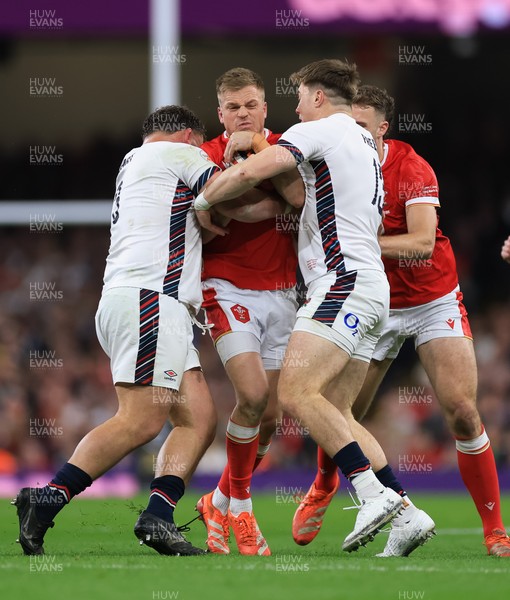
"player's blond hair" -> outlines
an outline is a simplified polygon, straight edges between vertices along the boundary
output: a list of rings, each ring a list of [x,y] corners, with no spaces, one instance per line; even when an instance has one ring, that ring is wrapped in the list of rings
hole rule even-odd
[[[295,73],[291,74],[290,78],[295,85],[303,84],[308,87],[322,89],[331,102],[335,104],[346,104],[350,105],[356,93],[360,78],[355,64],[337,59],[324,59],[309,64],[303,67]]]
[[[229,70],[222,74],[216,81],[216,89],[218,97],[226,91],[238,91],[248,86],[254,86],[261,91],[263,96],[265,91],[263,81],[260,75],[249,69],[241,67],[237,67]]]

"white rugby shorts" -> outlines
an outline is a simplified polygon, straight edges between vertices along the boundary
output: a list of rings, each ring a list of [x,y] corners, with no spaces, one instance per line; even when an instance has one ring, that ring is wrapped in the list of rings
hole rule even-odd
[[[377,360],[392,359],[396,358],[405,340],[410,337],[414,338],[415,348],[431,340],[439,338],[465,337],[472,340],[472,334],[467,316],[467,312],[462,302],[463,296],[458,285],[453,291],[437,299],[425,304],[414,307],[402,309],[390,309],[389,317],[374,351],[373,358]]]
[[[295,288],[277,290],[258,290],[242,289],[223,279],[210,278],[202,283],[202,288],[204,301],[202,305],[208,324],[213,324],[210,333],[219,355],[224,365],[232,357],[247,352],[255,352],[260,354],[265,370],[279,370],[283,359],[290,335],[296,319],[297,304]]]
[[[140,385],[155,386],[178,390],[184,372],[192,368],[200,367],[198,351],[193,347],[193,336],[192,321],[186,306],[173,298],[151,290],[128,287],[109,288],[102,294],[96,315],[96,332],[101,346],[110,359],[113,379],[114,383],[127,383]]]
[[[294,331],[305,331],[327,339],[345,351],[350,357],[369,362],[388,315],[389,299],[389,285],[384,271],[366,269],[339,274],[332,272],[311,282],[305,304],[299,309]]]

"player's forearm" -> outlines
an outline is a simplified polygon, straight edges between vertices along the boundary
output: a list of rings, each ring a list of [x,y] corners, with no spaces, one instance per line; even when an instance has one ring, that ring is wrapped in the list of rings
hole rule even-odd
[[[280,214],[284,213],[287,207],[285,201],[277,194],[255,188],[249,190],[236,199],[232,200],[216,205],[216,211],[235,220],[243,222],[256,222],[275,217]]]
[[[412,257],[418,259],[426,259],[431,257],[435,246],[435,238],[432,240],[429,236],[406,233],[398,235],[383,235],[379,237],[379,242],[381,249],[382,256],[386,258],[395,259],[399,259],[404,256],[408,258]]]
[[[272,177],[271,181],[280,196],[289,204],[296,208],[301,208],[305,200],[305,187],[301,176],[297,168],[290,171],[286,171]],[[254,152],[259,153],[263,150],[270,147],[269,143],[262,134],[256,133],[252,139],[252,148]]]
[[[262,179],[256,177],[252,170],[242,163],[233,166],[225,171],[209,185],[207,185],[203,193],[204,197],[211,206],[233,199],[238,197],[259,183]]]
[[[272,178],[271,181],[281,197],[290,205],[296,208],[300,208],[304,205],[305,199],[305,188],[303,180],[297,168],[294,170],[282,173]]]
[[[216,179],[196,198],[194,206],[197,211],[207,211],[210,207],[227,200],[233,199],[264,180],[283,172],[295,169],[296,161],[292,154],[286,150],[275,146],[271,146],[260,153],[253,155],[241,163],[231,167],[225,171]],[[285,160],[281,160],[282,154]]]

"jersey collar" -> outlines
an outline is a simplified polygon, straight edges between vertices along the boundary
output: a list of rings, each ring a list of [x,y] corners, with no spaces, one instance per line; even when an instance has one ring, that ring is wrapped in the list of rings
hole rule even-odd
[[[266,128],[263,129],[265,130],[263,130],[266,140],[271,133],[271,131]],[[225,130],[223,133],[223,137],[228,140],[229,136]]]
[[[381,162],[381,166],[383,166],[385,163],[388,156],[389,149],[389,145],[386,143],[384,143],[383,152],[383,158]]]

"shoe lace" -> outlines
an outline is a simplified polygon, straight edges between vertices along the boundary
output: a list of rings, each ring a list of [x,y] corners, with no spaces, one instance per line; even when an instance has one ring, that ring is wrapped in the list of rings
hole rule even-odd
[[[310,506],[314,506],[318,500],[320,500],[327,495],[327,492],[314,488],[313,493],[307,493],[302,499],[300,503],[303,508]],[[300,498],[298,497],[295,499],[297,500]]]
[[[495,543],[506,545],[504,546],[510,547],[510,539],[504,530],[495,530],[486,538],[488,543],[493,544],[497,544]]]
[[[239,535],[240,539],[243,544],[252,545],[256,544],[257,533],[256,528],[254,522],[250,519],[243,518],[238,520],[239,526]]]
[[[504,531],[497,530],[493,532],[493,533],[486,537],[485,544],[490,554],[497,556],[510,556],[510,539]]]
[[[347,490],[350,496],[353,503],[353,506],[351,506],[343,507],[343,510],[351,510],[355,509],[360,510],[364,503],[363,501],[360,502],[358,498],[358,502],[348,487]]]
[[[177,531],[181,533],[186,532],[188,532],[192,529],[188,526],[202,516],[201,512],[198,516],[184,524],[180,526],[176,526]]]

